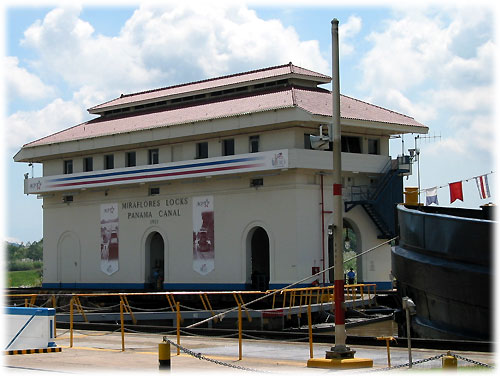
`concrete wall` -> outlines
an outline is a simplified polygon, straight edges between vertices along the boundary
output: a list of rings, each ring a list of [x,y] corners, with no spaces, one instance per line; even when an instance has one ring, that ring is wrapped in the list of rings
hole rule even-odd
[[[44,286],[99,288],[143,288],[149,281],[147,238],[155,231],[162,235],[165,245],[165,288],[183,289],[194,288],[219,289],[245,288],[250,282],[249,234],[256,226],[265,229],[270,240],[270,285],[276,287],[294,282],[311,274],[312,266],[322,266],[320,191],[318,176],[312,171],[296,169],[263,176],[264,186],[257,188],[250,187],[250,180],[255,174],[181,180],[159,185],[160,195],[148,196],[148,184],[117,188],[82,191],[75,194],[73,203],[62,203],[61,194],[44,198]],[[213,195],[215,238],[215,269],[205,276],[193,270],[193,197]],[[118,203],[119,219],[119,268],[109,276],[101,270],[101,204]],[[362,280],[372,282],[389,281],[390,255],[387,249],[377,251],[365,257],[363,263]],[[355,208],[346,215],[360,230],[360,244],[365,249],[380,243],[373,225],[361,208]],[[331,183],[325,178],[325,210],[331,210]],[[149,203],[144,208],[127,208],[127,203]],[[175,210],[176,215],[160,216],[159,212],[168,209]],[[151,217],[141,218],[136,216],[144,212],[151,213]],[[325,216],[325,232],[332,218]],[[171,199],[179,199],[177,204],[166,206]]]

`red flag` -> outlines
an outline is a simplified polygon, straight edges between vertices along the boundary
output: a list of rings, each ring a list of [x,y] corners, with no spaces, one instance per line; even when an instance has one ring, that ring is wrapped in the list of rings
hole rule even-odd
[[[453,203],[456,199],[463,201],[462,182],[463,181],[459,181],[459,182],[450,183],[449,185],[450,189],[450,203]]]

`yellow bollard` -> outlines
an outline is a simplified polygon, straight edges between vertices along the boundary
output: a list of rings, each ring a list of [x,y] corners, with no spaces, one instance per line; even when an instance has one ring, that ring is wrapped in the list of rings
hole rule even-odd
[[[452,356],[450,351],[448,351],[446,357],[445,355],[442,359],[442,368],[448,370],[457,370],[457,358],[453,356]]]
[[[170,347],[170,343],[166,341],[166,337],[163,337],[163,341],[158,345],[159,367],[160,370],[170,370],[171,366]]]

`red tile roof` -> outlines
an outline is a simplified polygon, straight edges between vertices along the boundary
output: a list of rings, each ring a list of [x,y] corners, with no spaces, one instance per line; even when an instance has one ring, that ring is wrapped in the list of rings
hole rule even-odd
[[[287,76],[291,75],[300,76],[305,76],[317,82],[326,83],[331,81],[331,77],[303,68],[294,65],[290,62],[289,64],[246,72],[225,76],[184,84],[141,92],[123,95],[120,97],[93,107],[87,111],[94,113],[102,112],[106,109],[118,106],[122,106],[136,102],[146,102],[170,96],[205,90],[218,88],[222,89],[227,86],[242,83],[252,83],[252,82],[280,76]]]
[[[207,103],[186,105],[173,108],[159,109],[110,117],[100,117],[75,126],[24,145],[24,147],[29,147],[97,137],[169,126],[176,124],[183,124],[221,118],[287,108],[297,107],[316,115],[332,116],[332,110],[331,94],[328,90],[319,89],[287,87],[262,93],[252,93],[229,98],[223,98]],[[410,117],[355,99],[341,95],[341,117],[345,119],[353,119],[421,127],[426,127]]]

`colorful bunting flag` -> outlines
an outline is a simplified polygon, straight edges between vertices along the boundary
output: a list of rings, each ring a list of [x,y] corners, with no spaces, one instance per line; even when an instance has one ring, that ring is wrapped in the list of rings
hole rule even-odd
[[[475,177],[476,182],[479,193],[481,199],[485,199],[491,197],[489,187],[487,175],[482,175],[484,176]]]
[[[426,205],[428,206],[432,204],[433,203],[437,205],[439,205],[438,201],[437,192],[437,187],[433,187],[433,188],[426,189]]]
[[[453,203],[456,199],[463,201],[462,181],[457,181],[459,182],[449,183],[450,191],[450,203]]]

